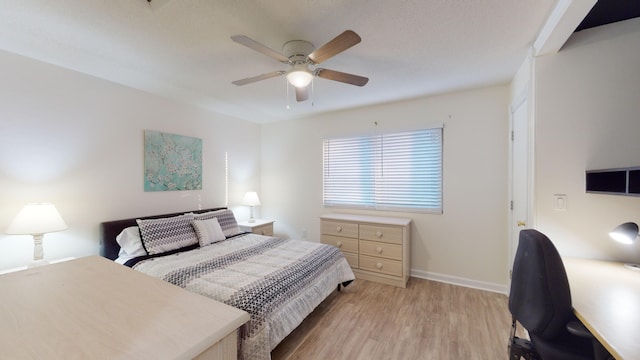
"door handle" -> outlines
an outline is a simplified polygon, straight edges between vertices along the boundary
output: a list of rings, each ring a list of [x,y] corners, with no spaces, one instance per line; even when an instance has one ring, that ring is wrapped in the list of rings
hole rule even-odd
[[[518,221],[517,224],[518,227],[522,227],[526,226],[526,223],[523,221]]]

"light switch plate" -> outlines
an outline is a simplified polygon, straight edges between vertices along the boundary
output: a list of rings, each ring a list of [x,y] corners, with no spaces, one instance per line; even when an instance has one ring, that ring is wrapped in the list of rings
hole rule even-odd
[[[567,195],[565,194],[554,194],[554,210],[562,211],[566,211],[567,209]]]

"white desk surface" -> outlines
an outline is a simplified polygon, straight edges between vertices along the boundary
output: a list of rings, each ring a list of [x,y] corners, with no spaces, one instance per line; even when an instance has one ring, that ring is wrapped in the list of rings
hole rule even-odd
[[[232,333],[250,318],[245,312],[183,289],[113,262],[98,256],[92,256],[36,268],[0,275],[0,347],[3,357],[10,359],[32,359],[36,358],[59,359],[191,359]]]
[[[563,261],[567,272],[571,290],[573,308],[576,315],[616,359],[640,359],[640,341],[638,337],[638,332],[640,328],[640,271],[628,269],[622,263],[605,261],[570,258],[564,257]]]

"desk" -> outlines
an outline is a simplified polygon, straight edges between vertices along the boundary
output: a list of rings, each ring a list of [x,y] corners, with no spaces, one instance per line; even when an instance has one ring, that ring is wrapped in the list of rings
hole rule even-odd
[[[250,319],[245,312],[185,290],[173,285],[97,256],[92,256],[0,275],[0,349],[4,358],[17,359],[237,359],[237,328]]]
[[[572,302],[575,314],[616,359],[623,359],[627,360],[636,359],[640,356],[640,342],[638,338],[638,330],[640,326],[640,271],[625,268],[623,263],[571,258],[563,258],[564,263],[571,288]]]

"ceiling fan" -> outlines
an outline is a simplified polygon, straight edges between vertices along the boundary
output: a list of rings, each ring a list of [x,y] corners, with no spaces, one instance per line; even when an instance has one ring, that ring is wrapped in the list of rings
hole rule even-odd
[[[283,46],[282,53],[276,51],[244,35],[235,35],[230,37],[234,41],[292,67],[287,71],[276,71],[234,81],[233,84],[240,86],[279,76],[286,75],[287,81],[296,88],[296,101],[303,101],[308,99],[308,86],[315,76],[322,78],[363,87],[368,82],[368,78],[356,75],[323,68],[310,69],[309,66],[315,66],[359,43],[362,39],[353,30],[347,30],[316,50],[311,42],[300,40],[287,41]]]

